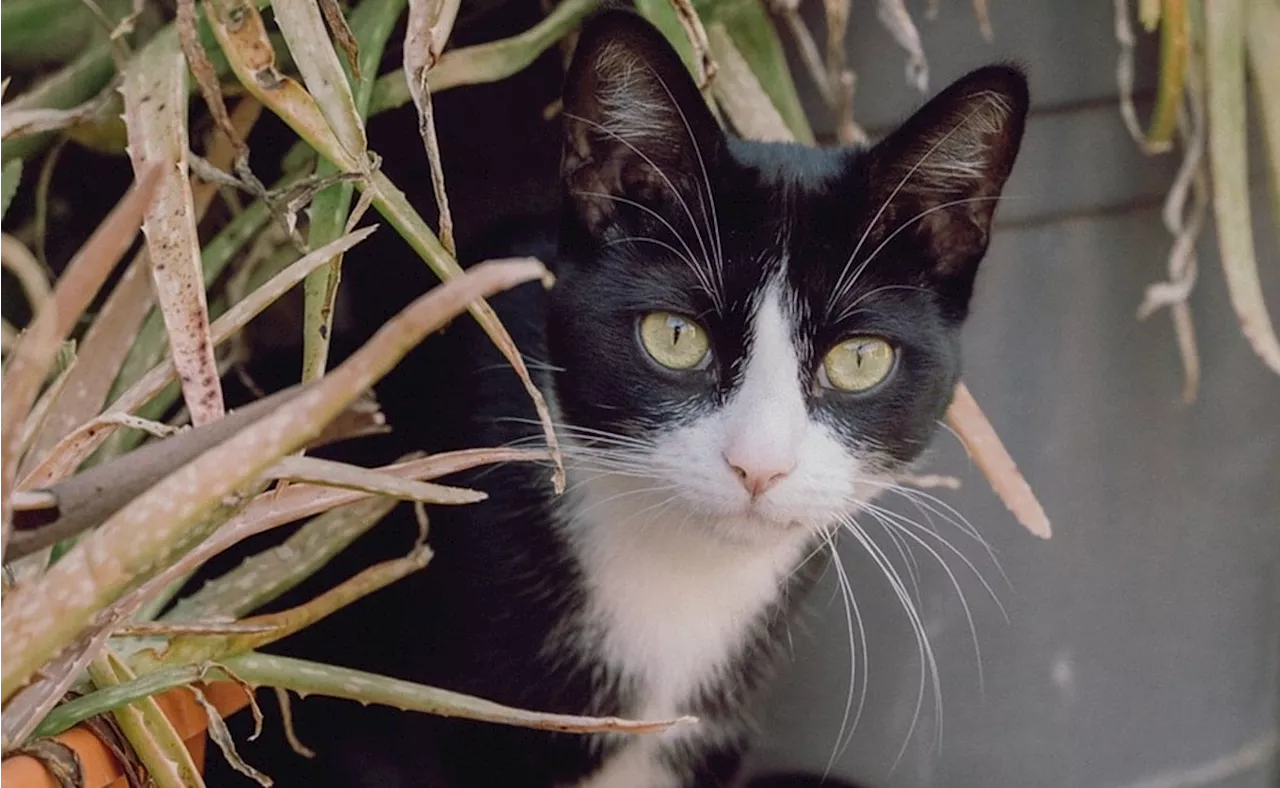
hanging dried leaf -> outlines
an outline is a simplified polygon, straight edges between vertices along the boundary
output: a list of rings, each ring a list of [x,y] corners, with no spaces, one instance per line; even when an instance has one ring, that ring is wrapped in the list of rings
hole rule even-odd
[[[918,31],[903,0],[877,0],[877,16],[884,27],[888,30],[895,40],[908,54],[906,73],[908,83],[923,94],[928,88],[928,66]]]
[[[1052,535],[1051,526],[1035,495],[966,386],[962,383],[957,385],[953,402],[947,414],[947,423],[955,430],[968,451],[995,491],[1015,518],[1034,535],[1047,539]]]

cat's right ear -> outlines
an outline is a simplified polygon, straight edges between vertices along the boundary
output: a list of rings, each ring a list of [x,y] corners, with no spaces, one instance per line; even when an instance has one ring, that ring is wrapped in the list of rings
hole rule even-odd
[[[614,223],[620,211],[640,210],[638,204],[665,217],[686,217],[691,210],[696,214],[709,204],[710,196],[704,193],[707,172],[722,153],[726,140],[682,60],[658,30],[638,15],[627,11],[606,11],[595,16],[582,30],[566,80],[563,98],[564,145],[562,177],[569,201],[583,229],[599,237]]]

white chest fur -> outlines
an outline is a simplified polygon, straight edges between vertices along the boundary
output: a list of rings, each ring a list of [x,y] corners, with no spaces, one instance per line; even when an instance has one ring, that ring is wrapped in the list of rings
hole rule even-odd
[[[778,600],[788,576],[802,557],[808,535],[800,531],[782,534],[771,544],[736,545],[713,539],[681,515],[672,519],[611,517],[624,514],[606,503],[587,507],[589,514],[578,522],[572,533],[589,590],[586,626],[590,643],[603,651],[604,660],[640,693],[637,707],[624,710],[628,715],[648,719],[665,719],[696,712],[692,705],[700,691],[712,684],[740,653],[759,616]],[[673,776],[665,775],[656,754],[663,743],[681,737],[716,737],[713,721],[679,727],[664,734],[634,738],[580,788],[668,785]],[[635,514],[633,502],[615,508]]]

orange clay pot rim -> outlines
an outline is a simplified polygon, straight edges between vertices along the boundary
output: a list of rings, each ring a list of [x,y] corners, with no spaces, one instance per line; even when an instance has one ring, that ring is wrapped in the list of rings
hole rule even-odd
[[[126,788],[127,782],[122,765],[103,741],[85,726],[79,725],[54,737],[77,753],[83,768],[84,788]],[[207,714],[197,702],[193,693],[188,688],[177,688],[155,696],[161,708],[172,723],[199,767],[203,769],[207,724]],[[59,784],[39,760],[31,756],[19,754],[4,759],[0,767],[0,783],[9,788],[61,788]],[[224,718],[249,705],[247,690],[232,681],[217,681],[201,687],[209,701]]]

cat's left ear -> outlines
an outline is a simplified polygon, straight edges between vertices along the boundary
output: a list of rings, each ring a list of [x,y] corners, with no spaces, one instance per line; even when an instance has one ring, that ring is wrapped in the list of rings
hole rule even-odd
[[[870,151],[871,183],[879,184],[875,206],[886,206],[877,222],[880,236],[902,229],[924,257],[925,275],[940,286],[949,286],[966,306],[977,266],[987,248],[994,211],[1020,147],[1029,101],[1026,78],[1020,70],[1009,66],[990,66],[973,72],[953,83]]]

